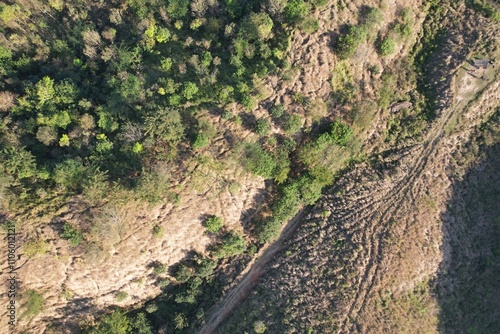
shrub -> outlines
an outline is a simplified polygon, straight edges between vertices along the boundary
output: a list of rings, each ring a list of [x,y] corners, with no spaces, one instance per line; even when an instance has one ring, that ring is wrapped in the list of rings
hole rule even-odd
[[[265,332],[267,328],[264,323],[265,322],[259,321],[255,321],[253,325],[253,328],[256,334],[261,334],[265,333]]]
[[[221,218],[216,216],[212,216],[206,220],[205,225],[206,229],[210,232],[213,233],[217,233],[222,227],[223,226],[223,222]]]
[[[97,326],[90,331],[91,334],[127,334],[131,330],[131,326],[130,319],[123,313],[117,310],[112,313],[113,314],[103,316]]]
[[[346,59],[353,56],[356,52],[359,46],[366,38],[368,31],[365,26],[349,26],[348,31],[346,35],[339,38],[337,42],[337,47],[336,51],[340,59]]]
[[[382,56],[387,56],[393,54],[395,51],[395,44],[394,40],[388,37],[386,37],[380,41],[378,48],[379,52]]]
[[[37,239],[26,242],[23,246],[24,250],[26,256],[31,257],[32,257],[38,254],[44,254],[47,252],[47,248],[48,248],[47,244],[44,240],[40,239]]]
[[[302,118],[298,115],[294,114],[290,114],[286,116],[286,117],[283,124],[283,130],[288,134],[294,134],[301,130],[302,124]]]
[[[117,302],[120,302],[124,300],[128,297],[128,294],[125,292],[121,291],[117,293],[115,298]]]
[[[23,312],[21,316],[31,318],[35,316],[41,312],[43,305],[44,301],[42,295],[37,292],[33,290],[28,290],[24,295],[23,293],[23,297],[25,297],[25,301],[22,305],[26,310]]]
[[[71,225],[67,223],[64,223],[61,235],[62,238],[70,241],[71,246],[78,246],[83,239],[83,235],[81,231],[75,228]]]
[[[258,119],[255,126],[255,132],[261,136],[264,136],[268,134],[271,128],[269,121],[266,119]]]
[[[166,273],[166,269],[167,269],[165,264],[157,263],[155,263],[153,269],[153,274],[158,275],[160,275]]]
[[[185,265],[184,264],[180,264],[174,276],[175,279],[180,283],[184,283],[188,281],[193,275],[193,273],[191,269]]]
[[[158,238],[162,238],[164,235],[164,228],[158,225],[155,225],[152,230],[153,237]]]
[[[301,30],[302,30],[307,33],[315,33],[319,28],[319,21],[316,19],[312,18],[308,18],[302,22],[300,26]]]
[[[231,233],[227,233],[222,239],[221,244],[217,246],[213,249],[214,255],[220,258],[234,256],[241,254],[245,251],[247,246],[245,239],[240,235],[236,235]]]
[[[280,118],[284,113],[285,112],[285,108],[282,104],[278,104],[271,107],[269,111],[272,116],[276,118]]]
[[[310,5],[306,2],[302,0],[290,0],[284,9],[284,14],[287,21],[291,23],[298,23],[302,22],[309,13],[310,9]]]
[[[194,140],[192,144],[192,148],[195,150],[206,147],[209,143],[209,139],[207,135],[203,133],[199,132],[200,133],[197,133]]]
[[[244,150],[243,164],[246,169],[252,173],[261,176],[265,178],[270,178],[276,165],[273,155],[269,152],[263,149],[259,143],[253,143],[246,146]]]

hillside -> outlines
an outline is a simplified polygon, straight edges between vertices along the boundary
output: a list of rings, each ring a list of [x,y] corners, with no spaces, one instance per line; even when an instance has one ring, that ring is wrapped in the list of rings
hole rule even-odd
[[[15,311],[2,307],[0,326],[13,333],[345,333],[440,332],[497,333],[500,329],[497,318],[499,283],[498,171],[499,121],[500,3],[488,0],[448,1],[206,0],[49,1],[15,0],[0,5],[0,222],[5,237],[0,245],[13,255],[2,260],[0,280],[15,276],[15,283],[0,291],[1,305],[15,305]]]

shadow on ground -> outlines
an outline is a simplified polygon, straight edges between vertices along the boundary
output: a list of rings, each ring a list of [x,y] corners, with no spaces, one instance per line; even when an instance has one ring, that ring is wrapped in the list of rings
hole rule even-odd
[[[444,333],[500,333],[500,137],[497,131],[496,144],[480,151],[478,160],[453,187],[453,195],[442,218],[444,239],[443,248],[444,258],[437,279],[437,296],[440,307],[439,322],[439,332]],[[464,159],[476,159],[469,149]]]

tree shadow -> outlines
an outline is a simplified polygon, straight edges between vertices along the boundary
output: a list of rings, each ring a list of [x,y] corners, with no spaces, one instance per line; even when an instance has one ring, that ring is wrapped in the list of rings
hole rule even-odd
[[[440,266],[436,282],[436,293],[440,308],[439,319],[439,332],[444,333],[500,333],[500,168],[500,142],[493,146],[487,147],[479,162],[473,165],[458,183],[454,184],[452,196],[442,217],[443,245],[443,260]]]

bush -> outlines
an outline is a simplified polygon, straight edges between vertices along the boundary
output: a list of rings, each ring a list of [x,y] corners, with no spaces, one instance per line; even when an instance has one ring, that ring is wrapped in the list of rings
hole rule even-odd
[[[382,11],[378,8],[374,8],[372,7],[367,9],[364,15],[364,22],[366,26],[370,28],[371,27],[381,22],[383,18],[383,16]]]
[[[388,56],[394,53],[395,51],[395,44],[394,40],[388,37],[385,37],[379,44],[378,50],[381,55],[384,56]]]
[[[267,135],[270,131],[271,127],[269,121],[266,119],[258,119],[255,126],[255,132],[261,136],[263,136]]]
[[[302,126],[302,118],[298,115],[294,114],[290,114],[286,116],[286,117],[283,124],[283,129],[287,134],[291,134],[291,135],[296,133],[299,132]]]
[[[268,178],[272,177],[273,171],[276,165],[273,155],[269,152],[263,149],[259,143],[252,144],[248,144],[244,150],[243,164],[246,169],[252,173],[263,177]]]
[[[131,323],[129,318],[123,313],[117,310],[110,315],[103,316],[97,326],[89,331],[89,333],[94,334],[127,334],[131,329]]]
[[[164,235],[164,228],[158,225],[155,225],[152,230],[153,237],[158,238],[162,238]]]
[[[61,234],[60,234],[62,238],[70,241],[71,246],[77,246],[83,239],[83,235],[81,231],[75,228],[71,225],[67,223],[64,223],[63,228]]]
[[[356,52],[360,44],[366,39],[368,31],[365,26],[349,26],[347,34],[344,36],[342,36],[338,39],[337,44],[336,52],[340,59],[346,59],[353,56]]]
[[[203,133],[199,132],[200,133],[197,133],[194,140],[192,144],[192,148],[195,150],[206,147],[209,143],[209,139],[207,135]]]
[[[264,323],[265,322],[259,321],[255,321],[253,325],[253,328],[256,334],[261,334],[265,333],[265,332],[267,328]]]
[[[175,279],[180,283],[184,283],[188,281],[193,275],[193,273],[191,269],[185,265],[184,264],[180,264],[174,276]]]
[[[33,290],[29,290],[22,296],[26,298],[25,302],[21,305],[26,309],[21,316],[31,318],[35,316],[41,312],[43,305],[44,301],[42,295],[37,292]]]
[[[206,220],[205,225],[206,229],[210,232],[213,233],[217,233],[222,227],[223,226],[223,222],[221,218],[216,216],[212,216]]]
[[[282,104],[278,104],[272,107],[271,107],[269,111],[272,116],[276,118],[280,118],[284,113],[285,112],[285,108]]]
[[[287,21],[291,23],[298,23],[302,22],[309,13],[310,9],[310,5],[306,2],[302,0],[290,0],[286,6],[284,10],[284,14]]]
[[[121,291],[117,293],[115,298],[116,298],[117,303],[118,302],[120,302],[124,300],[128,297],[128,294],[125,292]]]
[[[160,275],[166,273],[166,269],[167,269],[165,264],[157,263],[155,263],[153,269],[153,274],[158,275]]]
[[[236,235],[231,233],[227,233],[222,239],[221,244],[217,246],[213,249],[214,253],[218,258],[222,258],[231,256],[235,256],[243,253],[246,249],[247,245],[245,239],[240,235]]]

